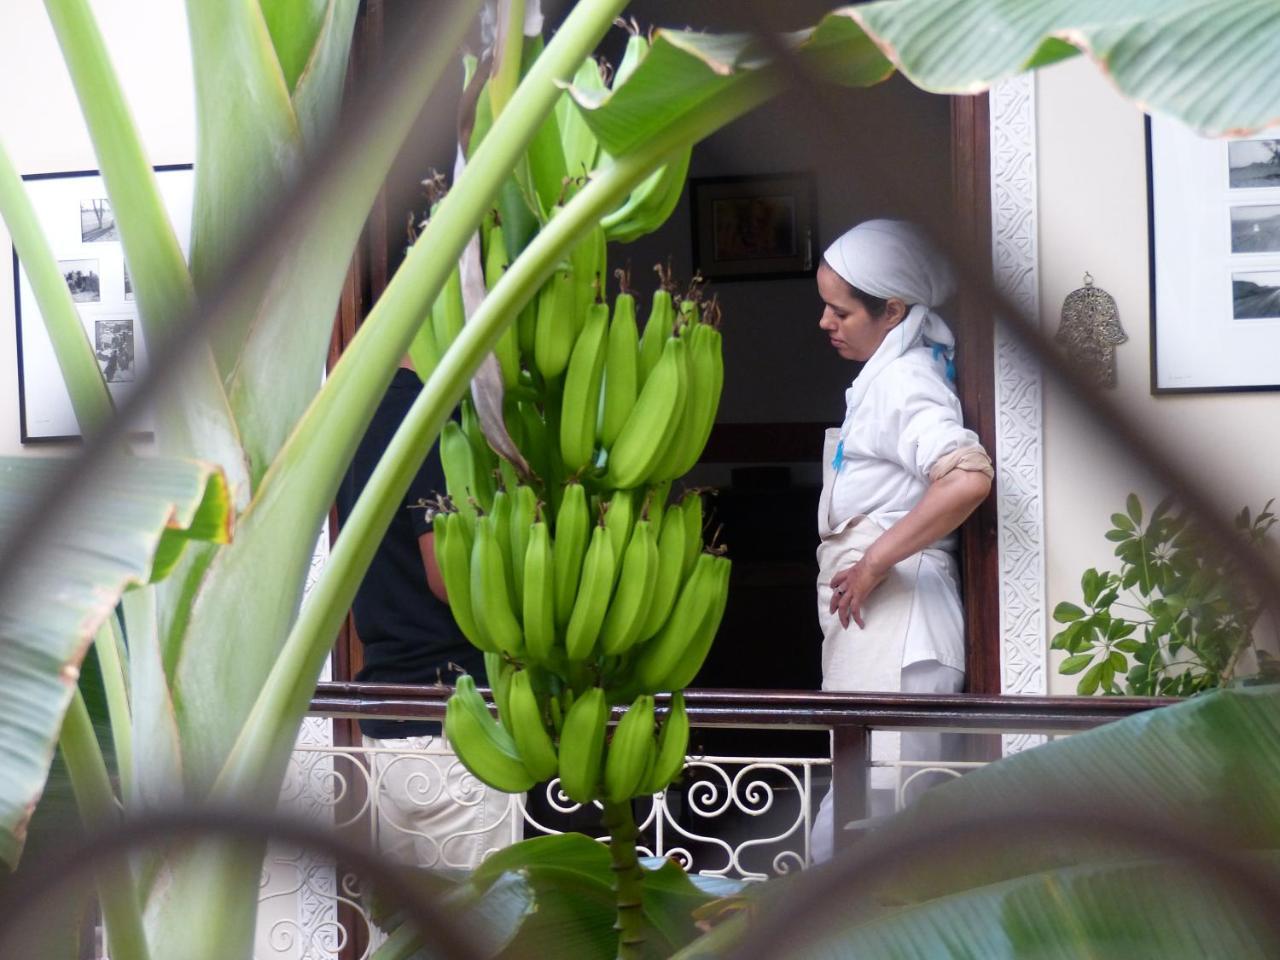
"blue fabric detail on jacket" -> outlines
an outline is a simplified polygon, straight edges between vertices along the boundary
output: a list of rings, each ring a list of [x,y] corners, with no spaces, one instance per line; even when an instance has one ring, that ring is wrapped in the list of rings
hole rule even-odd
[[[836,452],[832,462],[832,468],[837,472],[839,471],[843,461],[843,439],[838,444]]]

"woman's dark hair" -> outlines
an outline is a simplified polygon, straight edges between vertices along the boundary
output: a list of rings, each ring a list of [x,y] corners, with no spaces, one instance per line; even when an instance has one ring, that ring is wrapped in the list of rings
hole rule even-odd
[[[824,258],[823,263],[832,273],[854,299],[858,300],[874,319],[879,319],[884,313],[887,308],[888,298],[879,298],[857,288],[842,277]]]

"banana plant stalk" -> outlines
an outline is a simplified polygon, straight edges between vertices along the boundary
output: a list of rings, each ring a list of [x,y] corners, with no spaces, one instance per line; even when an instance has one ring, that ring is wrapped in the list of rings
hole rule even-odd
[[[631,800],[619,802],[603,802],[603,823],[609,834],[609,846],[615,881],[617,916],[615,927],[619,937],[617,960],[644,960],[646,940],[646,921],[643,910],[643,876],[637,853],[638,832]]]

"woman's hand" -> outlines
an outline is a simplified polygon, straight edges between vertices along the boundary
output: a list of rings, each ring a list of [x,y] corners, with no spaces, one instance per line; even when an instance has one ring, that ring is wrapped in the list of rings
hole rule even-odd
[[[847,628],[851,619],[861,628],[865,628],[862,608],[873,591],[887,576],[891,567],[881,567],[867,556],[850,566],[836,573],[830,582],[833,592],[829,607],[829,612],[838,614],[842,627]]]

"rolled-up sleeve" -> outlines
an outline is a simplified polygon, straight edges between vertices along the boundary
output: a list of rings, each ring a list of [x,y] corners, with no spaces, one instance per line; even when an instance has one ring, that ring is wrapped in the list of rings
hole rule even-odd
[[[884,429],[880,446],[886,459],[894,460],[910,473],[926,483],[933,479],[932,472],[939,461],[957,451],[971,449],[982,450],[978,436],[963,425],[959,400],[946,384],[922,371],[904,372],[890,381],[884,377],[886,389],[878,392],[884,415],[881,419]]]

